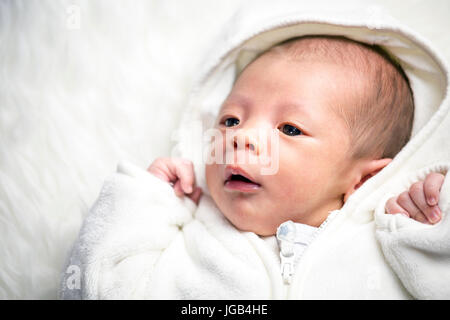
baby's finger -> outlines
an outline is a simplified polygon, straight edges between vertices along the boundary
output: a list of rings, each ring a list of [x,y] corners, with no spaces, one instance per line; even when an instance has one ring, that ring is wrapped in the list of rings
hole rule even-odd
[[[397,202],[397,197],[391,197],[386,203],[385,208],[387,213],[390,214],[400,214],[410,217],[407,211],[400,206]]]
[[[188,197],[195,203],[198,205],[198,203],[202,195],[202,189],[199,187],[197,187]]]
[[[427,201],[427,202],[430,206],[434,206],[438,204],[439,198],[440,190],[445,178],[445,176],[439,173],[433,173],[435,172],[428,174],[424,182],[424,191]]]
[[[184,193],[181,187],[181,183],[180,180],[177,180],[174,185],[173,188],[176,195],[176,196],[180,197],[184,196]]]
[[[176,179],[174,172],[172,174],[170,166],[168,164],[170,163],[170,159],[166,158],[158,158],[154,160],[154,162],[148,167],[147,171],[166,182],[174,182]]]
[[[421,211],[416,205],[413,200],[412,200],[408,191],[405,191],[399,195],[397,199],[397,203],[408,212],[411,218],[417,221],[427,224],[429,224],[428,220]]]
[[[183,159],[177,159],[176,172],[177,177],[181,180],[181,186],[183,190],[186,194],[190,194],[194,190],[195,184],[195,177],[193,165],[191,161]]]
[[[429,206],[425,197],[424,188],[424,182],[419,181],[410,186],[409,193],[411,198],[417,207],[418,207],[428,220],[431,223],[437,223],[440,219],[440,213],[439,208],[435,208],[435,206]]]

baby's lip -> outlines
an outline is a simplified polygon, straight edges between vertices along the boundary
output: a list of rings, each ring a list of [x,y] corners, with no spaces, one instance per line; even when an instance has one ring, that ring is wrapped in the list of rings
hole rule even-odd
[[[225,168],[225,182],[226,182],[230,179],[232,175],[240,175],[251,181],[252,183],[260,185],[253,177],[241,168],[239,166],[233,165],[227,165]]]

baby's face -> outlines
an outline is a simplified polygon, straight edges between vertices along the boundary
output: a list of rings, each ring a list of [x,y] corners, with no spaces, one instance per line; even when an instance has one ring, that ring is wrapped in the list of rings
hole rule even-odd
[[[227,159],[227,154],[233,153],[226,163],[214,163],[206,165],[206,178],[210,194],[218,207],[228,220],[240,230],[254,232],[260,235],[273,235],[280,224],[287,220],[317,226],[321,224],[327,216],[329,211],[341,208],[343,204],[343,196],[350,182],[347,173],[352,167],[352,161],[348,153],[350,142],[350,135],[343,120],[333,110],[338,105],[347,105],[353,89],[346,83],[350,73],[341,66],[319,62],[294,62],[278,57],[263,55],[246,68],[237,80],[229,95],[221,107],[216,123],[216,128],[222,132],[224,138],[215,140],[213,147],[223,153],[223,160]],[[276,133],[278,148],[273,153],[275,140],[261,138],[254,133],[259,129],[266,129]],[[253,182],[235,181],[229,178],[230,173],[241,173]],[[258,159],[262,154],[263,150],[269,150],[270,162],[264,165]],[[269,174],[263,174],[262,169],[273,165],[277,160],[278,170]],[[243,163],[237,161],[239,154],[245,154],[247,161]],[[234,137],[226,138],[226,132],[233,133]]]

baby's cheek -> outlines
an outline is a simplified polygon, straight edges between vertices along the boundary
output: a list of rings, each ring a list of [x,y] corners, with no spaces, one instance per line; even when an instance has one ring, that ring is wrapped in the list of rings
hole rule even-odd
[[[278,189],[280,193],[280,196],[283,201],[294,202],[298,202],[300,201],[304,204],[310,200],[318,196],[323,186],[323,182],[319,175],[316,172],[312,171],[296,169],[294,172],[294,170],[285,172],[281,171],[277,178]]]

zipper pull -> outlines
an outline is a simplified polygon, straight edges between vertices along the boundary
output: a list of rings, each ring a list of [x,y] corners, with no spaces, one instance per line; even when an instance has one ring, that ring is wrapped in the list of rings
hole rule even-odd
[[[281,272],[284,283],[290,285],[295,269],[295,251],[294,249],[296,233],[296,228],[294,222],[289,220],[281,224],[277,229],[276,237],[279,241],[280,250],[281,266]]]

